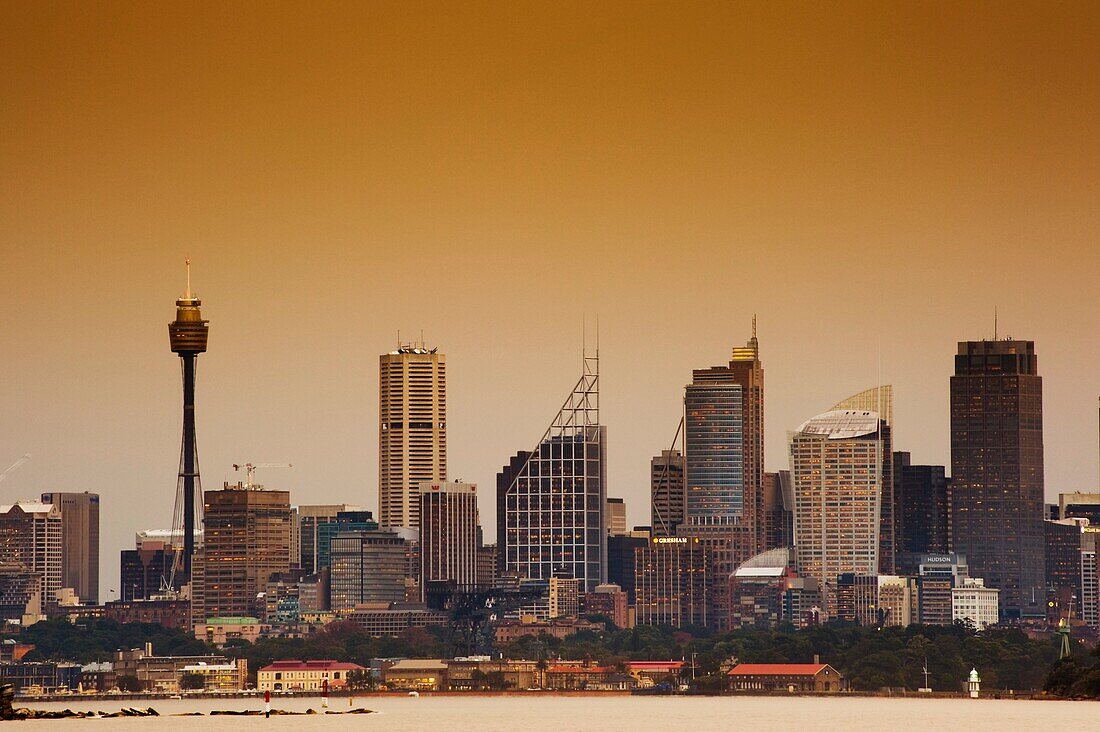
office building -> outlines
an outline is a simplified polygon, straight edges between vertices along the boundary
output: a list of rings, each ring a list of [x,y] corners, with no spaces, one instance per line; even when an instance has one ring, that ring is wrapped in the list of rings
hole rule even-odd
[[[824,593],[827,613],[835,612],[837,575],[847,572],[865,575],[877,575],[879,565],[879,524],[882,482],[883,445],[881,435],[884,423],[874,411],[829,411],[810,419],[789,435],[792,480],[795,506],[794,528],[799,570],[802,575],[817,579]]]
[[[952,588],[962,585],[963,581],[969,578],[969,569],[965,556],[952,553],[922,555],[918,561],[917,578],[917,622],[924,625],[951,625],[953,621],[952,608]]]
[[[583,600],[584,614],[588,616],[603,616],[610,619],[617,628],[627,628],[632,627],[631,610],[626,593],[616,584],[610,583],[597,586],[594,591],[584,595]]]
[[[583,583],[583,592],[591,591],[606,580],[607,523],[604,511],[606,503],[606,428],[599,424],[598,357],[584,356],[582,375],[534,449],[518,453],[497,475],[497,537],[501,574],[512,572],[529,579],[548,579],[556,573],[566,572]]]
[[[0,507],[0,564],[35,573],[42,578],[42,603],[44,610],[52,609],[57,603],[57,592],[61,589],[62,565],[62,527],[60,510],[57,506],[34,501],[26,501]]]
[[[708,553],[699,540],[682,537],[655,537],[644,547],[636,549],[635,572],[636,604],[636,625],[670,625],[674,627],[708,626],[708,613],[712,603],[707,595],[710,587]]]
[[[783,470],[773,473],[765,473],[763,494],[764,498],[763,529],[763,551],[789,547],[794,544],[793,521],[794,498],[790,470]]]
[[[1100,493],[1073,492],[1059,494],[1058,512],[1058,519],[1075,518],[1086,518],[1093,527],[1100,527]]]
[[[225,482],[223,490],[204,491],[204,539],[201,576],[202,583],[201,598],[193,594],[192,601],[199,616],[204,618],[261,616],[264,611],[256,602],[273,574],[289,572],[290,566],[291,511],[288,491],[266,490],[259,486],[248,488],[241,483],[232,486]]]
[[[94,493],[55,492],[41,494],[42,503],[58,505],[61,514],[62,550],[62,569],[61,586],[72,588],[83,603],[97,605],[99,596],[99,530],[100,508],[99,495]]]
[[[609,537],[607,550],[608,560],[607,566],[608,582],[620,586],[627,595],[629,604],[633,606],[636,602],[635,568],[636,558],[636,549],[646,547],[649,543],[649,538],[642,536],[629,535]]]
[[[329,575],[330,589],[330,609],[335,612],[351,610],[362,603],[403,603],[405,599],[405,582],[408,566],[406,541],[395,532],[379,531],[351,531],[337,534],[331,538]]]
[[[782,622],[794,622],[784,615],[784,597],[791,579],[797,577],[793,564],[794,557],[791,548],[783,547],[763,552],[741,564],[729,579],[730,605],[730,629],[756,628],[765,629],[776,628]]]
[[[1083,573],[1087,567],[1087,562],[1082,560],[1086,554],[1096,552],[1096,537],[1100,534],[1087,518],[1068,518],[1058,521],[1044,521],[1045,551],[1045,574],[1047,582],[1048,616],[1052,623],[1063,617],[1082,617],[1086,581]]]
[[[837,578],[837,593],[836,618],[861,625],[883,627],[891,626],[906,627],[916,620],[917,581],[913,578],[883,575],[861,575],[853,573],[842,573]]]
[[[293,507],[292,560],[297,557],[297,566],[310,574],[319,571],[318,558],[319,549],[318,528],[321,524],[334,519],[341,513],[364,511],[361,506],[346,504],[321,504],[317,505],[301,505]]]
[[[693,382],[685,387],[684,410],[684,466],[686,493],[684,521],[677,534],[698,541],[708,554],[709,576],[715,584],[707,591],[713,605],[709,620],[717,630],[729,629],[728,578],[739,565],[762,551],[764,530],[763,409],[764,393],[763,374],[754,320],[753,335],[745,347],[734,348],[728,365],[693,371]]]
[[[896,540],[895,533],[895,509],[893,453],[893,398],[891,385],[880,385],[864,391],[843,400],[833,407],[833,411],[874,412],[878,414],[881,422],[878,433],[882,456],[881,467],[881,496],[879,504],[880,517],[878,533],[879,537],[879,568],[876,574],[891,575],[895,573]]]
[[[999,589],[986,587],[982,579],[972,578],[965,578],[960,585],[952,589],[952,617],[953,621],[971,622],[977,630],[982,630],[989,625],[997,623],[999,619]]]
[[[651,484],[651,524],[654,536],[676,536],[678,528],[684,520],[686,494],[684,480],[684,457],[678,449],[662,450],[660,455],[653,457],[650,464]]]
[[[950,385],[951,423],[951,541],[953,550],[967,555],[973,573],[984,578],[988,587],[1001,589],[1001,609],[1009,617],[1046,615],[1043,545],[1044,483],[1042,380],[1038,373],[1035,345],[1033,341],[996,340],[959,343]]]
[[[340,511],[333,517],[319,520],[316,526],[316,560],[317,572],[322,571],[330,566],[330,544],[332,537],[339,533],[358,531],[374,531],[380,528],[370,511],[360,510],[356,511]]]
[[[420,520],[419,543],[421,601],[426,600],[426,589],[430,583],[446,583],[450,586],[469,589],[475,586],[478,580],[478,543],[479,528],[476,484],[457,482],[434,482],[420,484]]]
[[[945,466],[923,465],[911,465],[909,452],[893,452],[896,545],[898,553],[947,553],[949,546],[949,491],[950,479],[946,477]]]
[[[446,358],[434,348],[429,349],[421,342],[417,345],[402,345],[396,351],[379,356],[379,523],[383,529],[402,527],[415,530],[419,527],[419,485],[424,482],[441,482],[447,479],[446,403]]]
[[[0,619],[25,624],[36,622],[43,615],[43,604],[42,591],[43,579],[41,574],[26,569],[20,564],[0,564]]]
[[[613,536],[626,535],[628,532],[627,528],[626,509],[624,499],[619,498],[607,497],[605,504],[605,512],[608,536]]]

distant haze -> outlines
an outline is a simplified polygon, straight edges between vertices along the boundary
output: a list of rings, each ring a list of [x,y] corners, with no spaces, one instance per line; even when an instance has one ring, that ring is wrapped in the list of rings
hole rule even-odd
[[[648,460],[671,443],[691,369],[720,364],[747,338],[756,312],[766,380],[766,467],[786,468],[786,430],[880,380],[895,385],[896,444],[919,462],[948,462],[948,383],[956,341],[992,336],[995,306],[1001,335],[1035,340],[1044,384],[1047,494],[1096,488],[1100,338],[1100,10],[1095,3],[1034,4],[510,3],[344,5],[7,3],[0,12],[0,265],[0,470],[28,451],[34,457],[0,485],[2,502],[50,491],[91,490],[102,494],[103,599],[117,586],[118,553],[139,529],[170,525],[182,429],[179,359],[170,352],[166,328],[184,286],[183,259],[194,259],[193,285],[211,322],[209,349],[198,361],[198,446],[205,488],[238,479],[233,462],[290,462],[295,468],[258,470],[257,481],[291,491],[295,503],[351,502],[377,509],[377,355],[421,334],[448,355],[450,477],[480,483],[482,521],[491,538],[495,473],[512,453],[531,448],[581,372],[582,322],[592,344],[598,315],[604,420],[609,429],[609,493],[626,499],[630,524],[648,523]]]

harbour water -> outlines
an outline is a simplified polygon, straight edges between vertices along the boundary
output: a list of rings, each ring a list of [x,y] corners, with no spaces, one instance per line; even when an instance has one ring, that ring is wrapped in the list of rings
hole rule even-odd
[[[395,732],[453,732],[464,729],[491,732],[559,732],[563,730],[598,730],[602,732],[653,732],[673,729],[699,732],[739,730],[811,732],[821,730],[889,731],[912,730],[1026,730],[1079,728],[1100,713],[1098,702],[895,698],[873,697],[826,698],[818,697],[670,697],[509,695],[505,696],[370,696],[355,699],[355,706],[375,710],[379,714],[346,716],[198,717],[120,718],[105,720],[44,720],[23,722],[30,729],[80,730],[86,726],[125,729],[154,728],[159,732],[213,730],[391,730]],[[262,699],[136,701],[132,702],[74,700],[26,705],[34,708],[114,711],[123,706],[153,707],[163,715],[221,710],[263,709]],[[272,707],[290,710],[321,709],[319,697],[272,700]],[[348,709],[348,698],[331,698],[330,709]]]

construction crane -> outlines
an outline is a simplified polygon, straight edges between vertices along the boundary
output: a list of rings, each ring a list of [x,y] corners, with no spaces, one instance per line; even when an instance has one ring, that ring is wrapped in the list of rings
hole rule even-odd
[[[0,474],[0,482],[2,482],[6,477],[24,464],[32,456],[29,454],[24,454],[10,466]]]
[[[261,468],[292,468],[293,464],[261,463],[256,464],[248,463],[243,464],[233,464],[234,471],[238,471],[243,468],[246,472],[246,482],[243,487],[252,491],[255,487],[254,478],[256,469]]]

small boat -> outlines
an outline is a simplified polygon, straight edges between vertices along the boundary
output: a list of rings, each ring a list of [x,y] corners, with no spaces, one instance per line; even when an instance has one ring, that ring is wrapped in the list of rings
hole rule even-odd
[[[420,696],[418,691],[410,691],[408,694],[409,697],[418,697]]]
[[[669,682],[664,682],[648,687],[641,687],[631,690],[631,694],[640,696],[655,695],[672,695],[676,693],[676,689]]]

